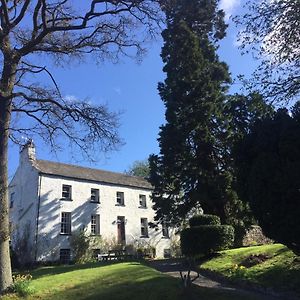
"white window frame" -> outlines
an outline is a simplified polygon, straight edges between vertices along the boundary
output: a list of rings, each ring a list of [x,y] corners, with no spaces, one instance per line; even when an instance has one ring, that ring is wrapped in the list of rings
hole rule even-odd
[[[124,192],[117,191],[116,194],[116,205],[119,206],[123,206],[125,205]]]
[[[100,193],[99,189],[91,188],[91,193],[90,202],[96,203],[100,203]]]
[[[62,187],[62,198],[60,199],[67,200],[72,200],[72,187],[71,185],[63,184]],[[63,189],[68,188],[68,190],[67,191]]]
[[[100,235],[100,215],[98,214],[92,214],[91,217],[91,235]]]
[[[140,194],[139,197],[139,208],[147,208],[147,202],[146,195],[142,194]]]
[[[149,237],[148,223],[148,219],[146,218],[141,218],[141,237]]]
[[[72,229],[72,219],[71,212],[61,212],[61,226],[60,233],[63,235],[71,235]]]

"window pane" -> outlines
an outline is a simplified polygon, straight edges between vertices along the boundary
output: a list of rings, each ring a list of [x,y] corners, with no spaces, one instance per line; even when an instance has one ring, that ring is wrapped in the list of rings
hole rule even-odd
[[[62,188],[62,198],[67,199],[71,199],[71,186],[69,185],[63,185]]]
[[[166,223],[162,223],[162,233],[163,237],[169,237],[169,231],[168,227]]]
[[[141,236],[146,236],[144,237],[148,236],[148,223],[147,218],[141,218]]]
[[[95,235],[99,235],[100,233],[100,215],[98,214],[96,215],[91,215],[91,234]]]
[[[70,262],[70,249],[60,249],[60,262],[66,264]]]
[[[99,202],[99,189],[91,189],[91,202]]]
[[[139,203],[140,207],[144,207],[145,209],[146,205],[146,195],[139,195]]]
[[[61,233],[64,234],[71,234],[71,213],[69,212],[62,212],[61,217]]]
[[[116,200],[117,204],[122,205],[124,205],[124,193],[122,192],[116,192]]]

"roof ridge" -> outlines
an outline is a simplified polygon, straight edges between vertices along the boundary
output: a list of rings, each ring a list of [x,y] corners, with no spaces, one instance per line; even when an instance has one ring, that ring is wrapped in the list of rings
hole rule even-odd
[[[76,165],[57,162],[53,161],[36,159],[34,163],[34,167],[41,173],[72,178],[102,182],[110,183],[120,185],[124,185],[142,188],[152,189],[152,185],[150,183],[146,178],[135,176],[130,175],[122,173],[93,168]]]
[[[119,172],[108,170],[101,169],[88,167],[78,165],[67,163],[58,162],[54,161],[40,159],[36,159],[36,162],[42,161],[43,162],[59,164],[67,166],[70,166],[78,168],[87,169],[92,170],[105,172],[113,174],[116,174],[128,177],[131,177],[147,181],[147,179],[143,177],[131,175]]]

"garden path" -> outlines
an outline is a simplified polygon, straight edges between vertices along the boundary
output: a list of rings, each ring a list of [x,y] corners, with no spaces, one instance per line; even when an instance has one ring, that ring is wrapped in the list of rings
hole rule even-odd
[[[247,290],[242,288],[227,284],[216,281],[209,278],[200,274],[199,277],[192,283],[198,286],[206,288],[217,289],[230,291],[241,295],[241,300],[244,295],[250,297],[252,296],[256,299],[260,298],[263,300],[286,300],[287,298],[279,296],[266,295],[257,291]],[[154,260],[149,262],[149,266],[161,272],[173,277],[181,279],[180,272],[181,270],[185,274],[187,273],[187,269],[183,267],[182,261],[179,259],[166,259],[162,260]],[[194,270],[191,273],[191,278],[194,278],[197,274]]]

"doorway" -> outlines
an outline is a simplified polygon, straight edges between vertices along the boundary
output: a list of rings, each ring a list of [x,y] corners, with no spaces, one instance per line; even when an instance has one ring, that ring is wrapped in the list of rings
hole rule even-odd
[[[123,216],[118,216],[117,219],[117,238],[118,244],[120,244],[124,246],[126,245],[125,230],[125,217]]]

